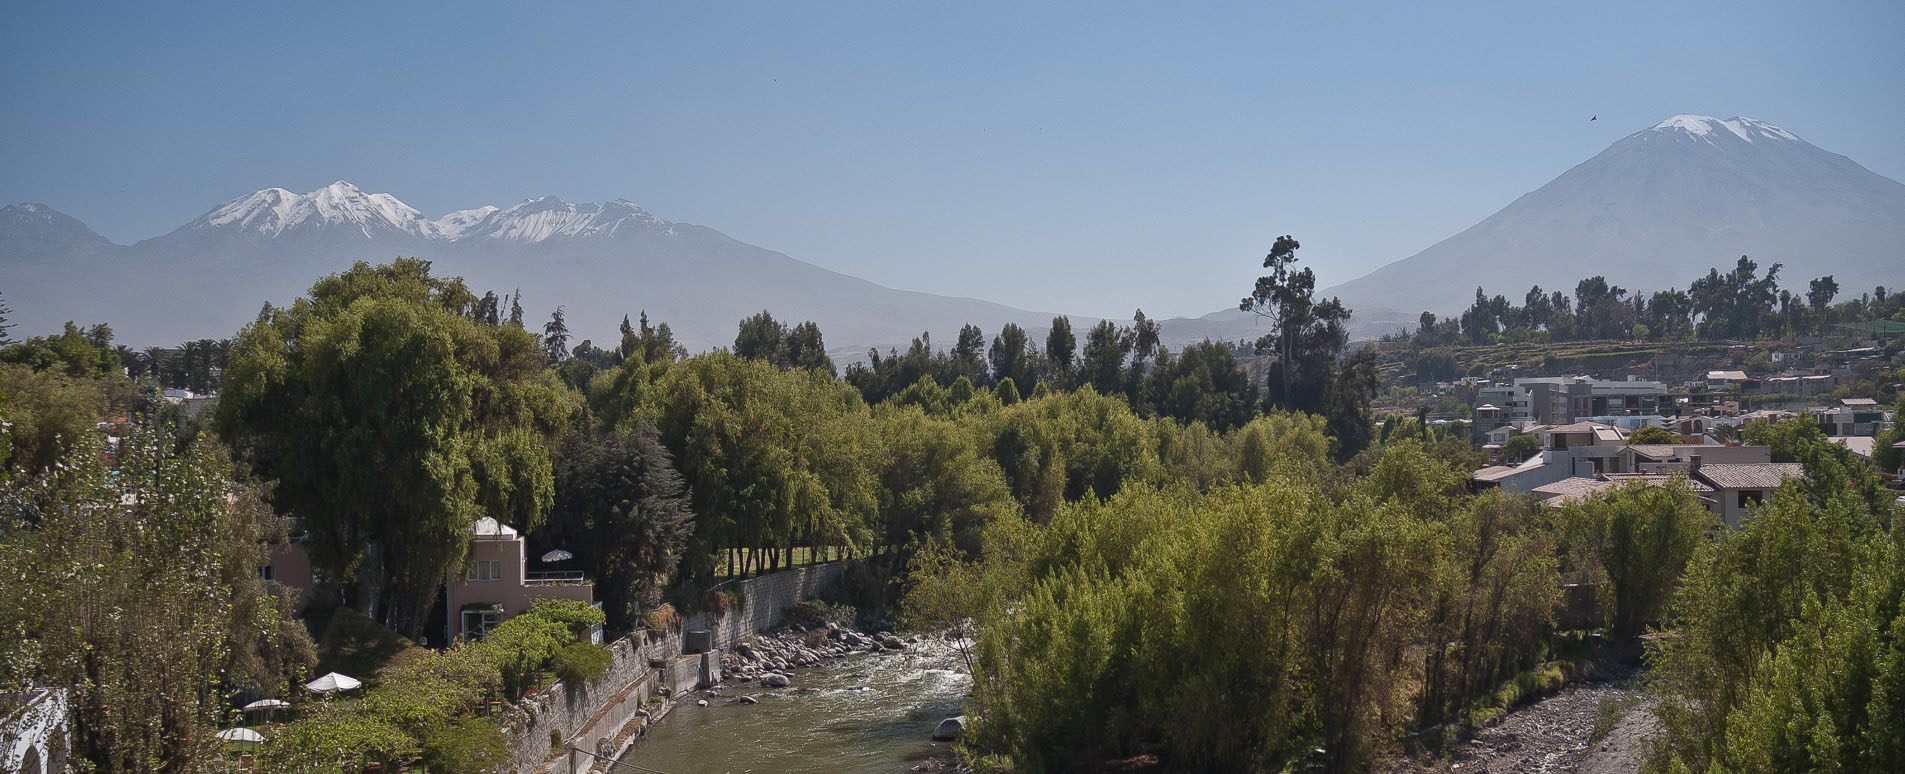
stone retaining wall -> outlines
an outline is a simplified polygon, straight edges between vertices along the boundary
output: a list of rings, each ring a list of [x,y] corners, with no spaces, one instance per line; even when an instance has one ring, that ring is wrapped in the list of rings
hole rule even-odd
[[[652,706],[650,700],[664,686],[678,694],[718,680],[720,652],[779,622],[786,610],[825,591],[841,575],[843,563],[837,562],[782,571],[732,584],[744,600],[741,607],[719,616],[706,611],[687,617],[680,629],[662,633],[636,632],[609,645],[612,663],[601,677],[583,686],[557,684],[513,707],[502,721],[511,754],[499,770],[513,774],[570,774],[570,755],[560,753],[562,744],[571,743],[592,751],[599,741],[616,739],[625,727],[641,719],[640,711]],[[684,655],[684,631],[705,630],[712,632],[714,650],[706,654]],[[590,759],[578,755],[578,771],[585,770]]]
[[[680,653],[682,636],[678,631],[659,636],[638,632],[610,643],[611,664],[601,677],[580,687],[560,682],[523,701],[504,717],[503,731],[510,744],[510,757],[502,770],[519,774],[535,773],[549,759],[550,751],[578,734],[595,718],[595,725],[603,725],[597,714],[619,701],[625,711],[616,728],[633,716],[660,684],[650,666],[651,660],[666,660]],[[634,702],[626,700],[630,693],[639,694]]]
[[[708,630],[713,632],[713,646],[716,651],[729,650],[747,638],[778,623],[786,610],[825,591],[838,579],[844,568],[842,561],[787,570],[739,582],[730,587],[739,591],[744,603],[741,608],[720,616],[704,611],[688,617],[683,626],[684,630]]]

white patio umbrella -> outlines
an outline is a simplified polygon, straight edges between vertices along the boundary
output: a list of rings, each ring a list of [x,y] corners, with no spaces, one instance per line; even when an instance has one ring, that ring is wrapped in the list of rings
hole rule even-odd
[[[361,681],[339,673],[331,672],[305,684],[308,691],[320,694],[328,694],[356,689],[361,686]]]
[[[252,711],[285,708],[291,706],[288,702],[278,699],[262,699],[249,703],[242,708],[246,711]]]
[[[560,549],[555,549],[545,553],[541,557],[541,561],[547,563],[568,560],[573,558],[573,554],[568,551]]]
[[[257,744],[264,741],[263,735],[257,731],[247,728],[233,728],[217,732],[216,737],[222,740],[231,742]]]

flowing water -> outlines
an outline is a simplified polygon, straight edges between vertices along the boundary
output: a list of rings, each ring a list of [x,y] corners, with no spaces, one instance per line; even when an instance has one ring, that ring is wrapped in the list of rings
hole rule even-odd
[[[929,735],[944,718],[962,714],[960,706],[971,685],[956,650],[943,640],[923,638],[903,651],[876,654],[858,653],[790,673],[792,687],[766,690],[757,683],[728,683],[716,692],[699,692],[684,699],[621,759],[644,769],[672,774],[712,774],[726,772],[824,772],[828,774],[904,772],[949,750],[947,743],[932,743]],[[733,702],[744,694],[760,701],[752,706]],[[708,707],[695,706],[696,698],[708,699]],[[633,772],[630,767],[615,767],[616,772]]]

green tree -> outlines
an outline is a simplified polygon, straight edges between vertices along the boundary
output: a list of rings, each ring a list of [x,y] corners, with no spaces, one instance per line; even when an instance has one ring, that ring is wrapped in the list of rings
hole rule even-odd
[[[638,357],[643,364],[662,364],[686,356],[686,349],[675,341],[670,326],[664,322],[651,328],[645,310],[639,317],[639,327],[623,331],[620,350],[624,359]]]
[[[1530,458],[1540,450],[1538,439],[1532,434],[1520,434],[1511,437],[1502,444],[1501,451],[1503,461],[1508,464],[1517,464]]]
[[[1050,382],[1057,388],[1068,388],[1074,383],[1073,374],[1076,342],[1068,316],[1059,316],[1053,318],[1047,338],[1045,352],[1048,372],[1042,382]]]
[[[1011,377],[1001,379],[995,389],[995,393],[1003,406],[1010,406],[1019,402],[1022,398],[1015,383]]]
[[[1219,432],[1229,431],[1250,421],[1256,414],[1258,401],[1256,385],[1243,370],[1228,345],[1206,340],[1189,346],[1174,356],[1167,352],[1159,355],[1155,365],[1146,376],[1146,391],[1151,408],[1159,415],[1187,422],[1201,422]]]
[[[994,338],[987,352],[992,374],[998,381],[1012,380],[1020,392],[1029,391],[1037,383],[1038,353],[1022,327],[1015,323],[1006,323]]]
[[[550,321],[545,324],[543,331],[543,345],[550,362],[560,362],[568,358],[568,349],[569,331],[566,325],[565,308],[559,305],[553,313]]]
[[[1811,280],[1806,297],[1807,303],[1814,312],[1822,314],[1826,311],[1839,290],[1838,284],[1832,275],[1828,275]]]
[[[785,359],[783,351],[788,332],[786,326],[774,318],[766,309],[759,313],[742,320],[734,344],[734,355],[743,358],[781,364]]]
[[[816,369],[832,377],[836,372],[835,365],[826,350],[822,334],[817,324],[811,321],[804,321],[788,332],[783,350],[786,358],[785,366],[800,369]]]
[[[1272,331],[1257,342],[1258,353],[1272,356],[1269,398],[1272,407],[1323,413],[1333,374],[1333,364],[1347,340],[1345,326],[1350,312],[1335,299],[1315,300],[1315,278],[1312,268],[1295,269],[1298,242],[1287,235],[1278,238],[1262,264],[1270,273],[1258,278],[1251,295],[1240,301],[1239,308],[1256,314],[1270,324]]]
[[[917,408],[882,409],[877,415],[881,454],[875,470],[879,480],[879,511],[883,524],[882,545],[899,550],[902,565],[917,550],[932,542],[950,543],[970,552],[977,551],[980,532],[987,523],[1018,511],[996,461],[981,455],[955,421],[931,417]]]
[[[976,325],[966,324],[961,328],[950,355],[952,375],[956,378],[963,377],[975,385],[987,383],[988,378],[985,345],[985,339],[981,330]]]
[[[1418,383],[1429,384],[1436,382],[1453,380],[1462,375],[1459,366],[1452,354],[1447,349],[1429,349],[1410,354],[1407,365],[1415,373]]]
[[[81,769],[118,772],[199,771],[221,758],[224,746],[213,734],[231,722],[231,699],[239,690],[282,696],[313,655],[310,640],[292,616],[290,591],[257,578],[256,568],[266,563],[264,541],[276,524],[254,488],[235,482],[216,445],[204,439],[176,437],[166,428],[148,425],[123,440],[112,463],[94,443],[78,444],[55,470],[7,480],[0,488],[0,694],[0,712],[11,712],[28,686],[58,686],[67,692],[70,751]]]
[[[1702,336],[1710,338],[1756,338],[1773,314],[1778,295],[1777,276],[1782,264],[1772,264],[1763,277],[1757,276],[1758,264],[1742,255],[1733,270],[1722,276],[1716,268],[1690,286],[1689,292],[1695,312],[1703,316],[1699,329]]]
[[[1366,446],[1373,435],[1373,420],[1366,406],[1376,387],[1374,364],[1366,355],[1337,366],[1349,339],[1346,326],[1352,312],[1337,299],[1316,300],[1314,271],[1309,268],[1295,269],[1298,242],[1287,235],[1278,238],[1262,264],[1271,272],[1258,278],[1251,294],[1240,301],[1240,309],[1254,313],[1271,324],[1272,331],[1256,341],[1257,354],[1271,356],[1265,407],[1325,414],[1338,441],[1338,459],[1347,459]]]
[[[1661,426],[1649,425],[1637,430],[1628,437],[1628,445],[1643,444],[1673,444],[1679,442],[1675,435]]]
[[[490,327],[465,315],[476,302],[460,280],[431,277],[427,261],[403,259],[376,267],[361,262],[345,273],[324,278],[302,299],[245,328],[237,341],[217,419],[222,436],[247,453],[259,472],[276,481],[271,501],[282,512],[296,515],[309,535],[312,559],[348,601],[374,612],[400,633],[416,636],[445,575],[458,567],[467,554],[471,524],[482,514],[532,530],[540,525],[552,501],[552,476],[544,439],[560,431],[575,407],[573,398],[543,366],[543,354],[534,336],[514,325]]]
[[[817,324],[807,321],[791,328],[773,318],[769,312],[763,311],[741,321],[735,342],[734,353],[739,357],[772,363],[782,368],[795,369],[819,369],[830,376],[835,374],[835,366],[826,352],[822,334]]]
[[[1896,445],[1905,441],[1905,422],[1898,419],[1905,416],[1905,393],[1901,395],[1892,409],[1894,418],[1893,426],[1878,434],[1874,440],[1873,464],[1880,470],[1897,474],[1905,460],[1901,459],[1901,451]]]
[[[1577,283],[1574,309],[1580,338],[1616,339],[1626,338],[1633,322],[1633,308],[1625,302],[1628,290],[1610,284],[1601,276],[1593,276]]]
[[[644,388],[639,416],[653,421],[688,487],[697,526],[684,562],[688,572],[699,581],[711,581],[717,559],[735,557],[737,548],[769,549],[745,554],[736,572],[773,568],[791,545],[817,542],[854,549],[866,546],[874,495],[869,466],[878,456],[872,445],[869,412],[852,387],[818,371],[783,371],[767,363],[717,353],[688,359],[672,365]]]
[[[1081,355],[1081,384],[1090,385],[1101,394],[1110,395],[1123,394],[1125,362],[1134,345],[1135,337],[1129,329],[1122,329],[1113,321],[1101,320],[1089,331]]]
[[[1491,492],[1460,506],[1446,522],[1448,545],[1435,572],[1435,589],[1429,610],[1429,643],[1451,643],[1450,647],[1428,649],[1424,662],[1425,684],[1419,696],[1420,723],[1441,723],[1485,697],[1498,683],[1536,665],[1559,602],[1561,581],[1557,553],[1557,536],[1545,524],[1532,501]]]
[[[0,367],[0,404],[3,408],[10,440],[9,452],[0,462],[8,469],[19,467],[31,472],[45,470],[67,456],[73,449],[91,447],[96,441],[94,427],[101,418],[125,412],[132,395],[132,385],[116,377],[69,376],[64,369],[36,370],[26,365],[3,363]]]
[[[1728,771],[1765,770],[1891,770],[1902,760],[1899,733],[1901,682],[1899,602],[1905,590],[1897,552],[1899,529],[1889,502],[1874,503],[1845,487],[1817,488],[1789,480],[1738,530],[1696,552],[1673,604],[1678,632],[1651,648],[1655,684],[1664,697],[1657,711],[1668,729],[1657,765],[1662,770]],[[1832,462],[1814,457],[1808,471],[1829,479]],[[1828,445],[1814,439],[1801,444]]]
[[[1623,637],[1634,637],[1663,612],[1688,561],[1715,520],[1687,486],[1677,482],[1665,486],[1629,485],[1570,504],[1565,513],[1584,564],[1596,570],[1601,581],[1599,590],[1612,634]]]
[[[111,329],[101,323],[84,330],[69,320],[59,335],[39,336],[0,349],[0,363],[13,363],[26,365],[39,372],[56,368],[73,377],[94,377],[115,374],[119,368],[119,360],[111,348]]]
[[[632,629],[638,607],[659,605],[662,587],[675,568],[695,525],[683,483],[653,426],[644,420],[627,429],[598,429],[584,422],[571,429],[553,449],[554,497],[546,528],[530,536],[536,553],[557,548],[570,551],[579,565],[595,569],[597,590],[612,631]]]

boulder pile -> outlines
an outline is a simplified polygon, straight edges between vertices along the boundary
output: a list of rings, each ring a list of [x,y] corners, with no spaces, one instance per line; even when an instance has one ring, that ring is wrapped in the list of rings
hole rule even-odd
[[[749,640],[722,654],[722,673],[727,678],[741,683],[758,679],[766,687],[786,687],[792,683],[786,674],[794,669],[817,666],[827,659],[841,658],[856,652],[878,652],[903,649],[906,643],[889,632],[867,634],[831,623],[822,623],[811,627],[795,624],[779,627]]]

